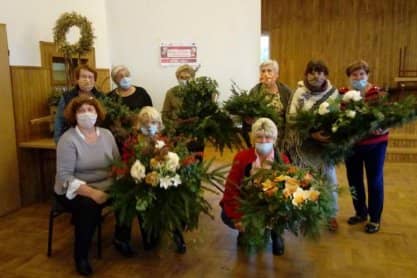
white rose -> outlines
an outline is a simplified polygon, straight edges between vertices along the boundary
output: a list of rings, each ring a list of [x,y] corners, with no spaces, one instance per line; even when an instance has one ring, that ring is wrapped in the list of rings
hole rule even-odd
[[[165,157],[165,166],[167,170],[174,172],[178,169],[180,165],[179,164],[179,157],[176,153],[172,152],[168,152],[168,153]]]
[[[158,149],[160,149],[164,147],[165,146],[165,142],[160,140],[157,140],[155,144],[155,148]]]
[[[328,113],[329,113],[329,103],[327,102],[322,102],[324,103],[320,104],[318,111],[319,116],[320,115],[324,115]]]
[[[351,90],[347,92],[343,95],[342,101],[345,102],[355,101],[360,101],[362,99],[360,91],[352,90]]]
[[[346,110],[346,116],[353,119],[353,117],[354,119],[356,115],[356,111],[352,110]]]
[[[134,164],[132,166],[130,170],[130,173],[132,177],[138,181],[140,181],[146,176],[145,171],[146,173],[146,170],[143,164],[138,160],[136,160]]]

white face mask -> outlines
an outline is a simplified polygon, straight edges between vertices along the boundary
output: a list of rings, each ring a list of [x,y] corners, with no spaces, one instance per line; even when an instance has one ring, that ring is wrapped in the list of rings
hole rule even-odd
[[[86,112],[84,113],[80,113],[76,115],[77,123],[78,126],[85,129],[89,129],[93,127],[94,127],[95,124],[97,119],[97,114],[95,113],[90,112]]]
[[[180,86],[186,86],[188,82],[188,80],[180,79],[178,79],[178,82]]]

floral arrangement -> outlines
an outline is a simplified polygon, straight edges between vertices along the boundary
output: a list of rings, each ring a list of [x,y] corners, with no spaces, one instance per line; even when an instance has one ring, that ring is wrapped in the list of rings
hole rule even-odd
[[[255,119],[261,117],[265,117],[269,118],[275,122],[279,126],[283,125],[280,115],[279,111],[275,108],[269,96],[265,93],[261,91],[250,92],[243,90],[238,87],[236,83],[232,83],[232,96],[228,100],[224,102],[223,108],[231,114],[239,116],[243,121],[245,117],[247,117]]]
[[[311,170],[298,168],[292,165],[274,163],[271,169],[262,169],[247,179],[242,186],[240,204],[240,210],[243,214],[242,218],[242,222],[245,229],[243,241],[251,248],[255,247],[257,249],[264,247],[268,240],[268,230],[272,230],[281,235],[285,229],[296,235],[303,235],[313,237],[319,236],[321,230],[326,224],[329,217],[334,213],[332,205],[332,192],[336,190],[334,185],[328,184],[322,176]]]
[[[350,90],[338,99],[322,102],[316,111],[307,111],[303,110],[298,112],[295,118],[295,126],[300,133],[301,137],[305,139],[309,137],[311,131],[322,131],[330,137],[330,142],[323,144],[324,151],[323,158],[326,162],[335,163],[342,161],[349,153],[356,142],[369,136],[378,129],[384,129],[401,125],[417,118],[417,101],[413,96],[397,102],[391,102],[387,97],[379,98],[375,98],[367,102],[363,101],[362,97],[359,91]]]
[[[210,214],[211,207],[203,195],[205,189],[216,193],[221,190],[220,185],[224,181],[225,165],[212,169],[212,161],[202,163],[197,161],[194,156],[190,155],[184,146],[177,146],[172,152],[170,145],[163,140],[158,140],[140,135],[136,137],[132,137],[124,144],[122,156],[122,160],[114,163],[112,171],[115,179],[110,191],[111,196],[114,200],[113,207],[119,214],[122,222],[129,225],[139,212],[143,221],[143,226],[147,231],[150,237],[157,237],[166,232],[176,229],[183,230],[184,228],[193,229],[197,227],[200,213]]]
[[[180,87],[178,94],[183,100],[182,108],[178,115],[185,124],[178,124],[175,129],[175,134],[170,135],[181,135],[186,138],[193,138],[200,142],[210,141],[218,150],[222,151],[227,146],[230,150],[234,146],[241,147],[241,141],[238,135],[239,131],[235,126],[233,121],[227,113],[221,110],[216,100],[218,96],[217,85],[216,81],[207,77],[200,77],[191,80],[184,86]]]
[[[121,145],[133,131],[134,125],[136,119],[137,111],[130,110],[128,106],[124,105],[120,97],[113,98],[106,96],[102,96],[99,100],[104,107],[106,111],[106,118],[102,126],[111,130],[115,137],[117,142]]]

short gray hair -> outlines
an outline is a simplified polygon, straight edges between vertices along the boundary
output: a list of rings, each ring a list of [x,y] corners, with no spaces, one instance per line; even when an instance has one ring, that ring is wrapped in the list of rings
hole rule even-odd
[[[112,80],[116,83],[115,79],[117,74],[122,70],[126,70],[130,76],[130,72],[129,69],[125,66],[123,65],[119,65],[114,67],[113,68],[111,72],[111,76]]]
[[[265,67],[270,66],[272,66],[273,69],[277,71],[275,72],[279,72],[279,65],[277,61],[275,60],[267,60],[263,62],[262,62],[259,67],[260,70]]]
[[[271,119],[267,118],[259,118],[253,123],[251,131],[252,139],[253,140],[254,140],[257,133],[263,132],[265,135],[270,136],[274,139],[274,144],[278,136],[278,130],[276,125]]]

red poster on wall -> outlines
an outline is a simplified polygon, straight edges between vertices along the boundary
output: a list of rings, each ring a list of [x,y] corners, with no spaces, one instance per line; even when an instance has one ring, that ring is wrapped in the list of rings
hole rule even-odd
[[[160,50],[160,62],[162,66],[177,66],[183,64],[191,64],[189,65],[197,64],[197,47],[195,43],[161,43]]]

